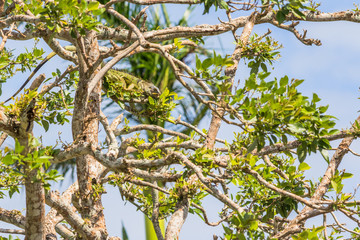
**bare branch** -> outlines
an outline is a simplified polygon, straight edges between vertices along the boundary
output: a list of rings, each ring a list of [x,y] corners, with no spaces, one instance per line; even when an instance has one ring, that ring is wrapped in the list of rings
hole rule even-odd
[[[199,4],[200,2],[201,1],[193,0],[125,0],[128,2],[143,5],[163,4],[167,3],[176,4]]]
[[[0,228],[0,232],[2,233],[11,234],[18,234],[25,235],[25,230],[9,229]]]
[[[316,39],[306,38],[307,29],[306,31],[305,29],[303,34],[301,34],[296,30],[295,26],[300,22],[296,22],[289,25],[281,24],[277,24],[279,23],[275,20],[273,20],[272,24],[278,27],[289,31],[293,33],[299,41],[300,40],[303,44],[307,45],[311,45],[314,44],[317,46],[321,46],[322,44],[320,40]]]
[[[5,46],[6,43],[9,36],[13,30],[15,26],[15,23],[12,23],[9,29],[5,35],[2,30],[0,30],[0,34],[2,39],[2,41],[0,45],[0,51],[2,51]],[[2,3],[0,0],[0,4]],[[0,8],[0,12],[2,12],[1,10]]]
[[[144,33],[145,39],[152,42],[158,42],[171,39],[184,37],[185,38],[218,35],[230,31],[234,28],[237,29],[245,26],[248,16],[241,16],[230,21],[212,25],[205,24],[192,27],[170,27],[165,29],[149,31]],[[306,21],[320,22],[337,21],[343,21],[360,22],[360,16],[356,12],[348,11],[329,13],[314,13],[305,11]],[[101,26],[98,37],[103,40],[111,39],[124,41],[128,35],[128,31],[108,28]],[[272,23],[273,20],[276,20],[276,12],[272,11],[271,10],[257,18],[254,24]],[[289,21],[304,21],[304,19],[300,19],[294,16],[289,14],[286,20]],[[130,40],[136,40],[135,36]]]
[[[354,139],[354,136],[348,136],[343,139],[339,145],[336,151],[333,155],[324,174],[320,183],[311,197],[311,201],[321,200],[326,193],[330,185],[330,183],[343,158],[348,151],[349,147]],[[278,234],[274,236],[278,238],[289,235],[292,232],[288,229],[299,229],[298,225],[304,220],[303,216],[308,214],[314,210],[307,206],[300,213],[296,218],[292,220],[290,224],[282,231]],[[356,120],[349,132],[352,132],[356,127],[356,122],[360,122],[360,115]]]
[[[261,184],[274,191],[282,195],[295,199],[295,200],[304,204],[314,209],[326,210],[330,208],[332,206],[324,207],[320,205],[319,205],[315,202],[306,200],[306,199],[299,196],[290,192],[288,192],[282,189],[277,187],[263,179],[260,174],[253,170],[247,168],[243,168],[242,171],[251,175],[257,179]]]
[[[0,208],[0,220],[7,223],[12,224],[23,229],[25,228],[25,216],[22,215],[20,211],[16,210],[6,210],[2,208]]]
[[[206,138],[206,134],[202,132],[202,131],[191,124],[181,120],[181,116],[178,116],[180,117],[175,120],[175,124],[180,124],[193,130],[204,138]],[[225,141],[221,139],[217,138],[216,137],[215,141],[225,144]]]
[[[117,142],[115,133],[114,132],[111,128],[107,119],[103,112],[100,109],[100,116],[99,118],[105,130],[107,135],[107,139],[109,139],[109,144],[108,155],[111,156],[117,157],[119,152],[118,146],[118,142]]]
[[[173,136],[177,136],[181,138],[186,139],[190,138],[188,135],[174,131],[166,129],[156,125],[141,124],[139,125],[138,125],[130,127],[123,127],[125,128],[115,130],[114,134],[117,136],[134,132],[143,130],[147,130],[155,132],[159,132],[168,135]]]
[[[205,223],[209,225],[210,226],[217,226],[221,223],[225,221],[226,221],[232,217],[235,213],[233,212],[227,216],[216,222],[209,222],[207,214],[205,210],[202,206],[197,205],[196,203],[192,202],[191,205],[200,210],[203,214],[203,216]]]
[[[0,148],[6,139],[7,139],[8,135],[7,133],[3,132],[2,131],[0,138]]]
[[[97,84],[103,77],[110,68],[111,68],[119,61],[123,58],[125,57],[138,47],[140,43],[137,41],[130,46],[124,50],[123,51],[119,51],[113,59],[112,59],[102,67],[102,69],[93,77],[88,86],[88,94],[90,94]]]
[[[68,74],[72,72],[77,70],[79,68],[75,68],[72,66],[68,66],[68,67],[60,76],[56,78],[54,82],[48,85],[43,86],[39,94],[42,95],[46,94],[48,92],[53,88],[59,84],[67,75]]]
[[[79,215],[77,215],[71,206],[60,198],[58,193],[53,192],[49,192],[46,196],[46,203],[51,207],[56,209],[64,218],[75,230],[85,236],[90,236],[88,237],[94,236],[93,230],[86,223]]]
[[[52,164],[53,163],[57,163],[66,161],[82,155],[93,153],[92,152],[90,145],[81,143],[79,144],[75,144],[68,147],[56,154],[53,159],[50,160]]]
[[[186,195],[182,195],[179,199],[175,210],[168,223],[165,234],[165,239],[179,239],[179,237],[180,231],[187,217],[189,209],[189,201]]]
[[[153,204],[153,211],[151,220],[153,224],[158,240],[164,240],[164,239],[160,226],[159,221],[159,217],[160,209],[159,211],[160,206],[159,199],[159,194],[157,190],[157,188],[152,188],[151,191],[152,198]],[[155,181],[153,184],[156,185],[157,185]]]
[[[126,24],[136,35],[139,41],[140,45],[146,48],[148,45],[148,44],[143,35],[140,31],[136,26],[136,25],[126,18],[121,14],[116,11],[112,8],[107,8],[107,12],[112,15],[116,18],[120,20],[122,22]]]
[[[323,233],[324,231],[324,236],[325,240],[329,240],[327,232],[327,226],[326,221],[327,217],[326,219],[326,214],[323,214],[323,224],[324,228]]]
[[[340,223],[337,218],[333,212],[330,212],[330,213],[338,226],[342,229],[348,232],[355,234],[355,235],[360,236],[360,233],[358,232],[353,231],[343,226],[344,225]]]
[[[13,23],[23,22],[32,23],[38,23],[41,21],[40,18],[26,15],[13,15],[15,16],[11,16],[2,20],[0,20],[0,29],[1,29],[5,28],[9,26]]]
[[[59,233],[62,237],[69,238],[74,235],[74,234],[63,225],[58,223],[64,219],[64,217],[60,214],[58,212],[55,208],[51,208],[45,218],[45,223],[44,228],[46,233],[52,233],[59,232]],[[66,203],[69,204],[71,203],[71,199],[73,194],[78,190],[78,182],[74,183],[68,187],[68,189],[61,194],[61,200]],[[77,209],[73,208],[74,212]]]

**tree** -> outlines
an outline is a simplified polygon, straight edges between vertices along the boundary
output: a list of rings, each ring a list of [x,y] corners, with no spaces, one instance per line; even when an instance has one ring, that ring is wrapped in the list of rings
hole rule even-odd
[[[268,23],[277,28],[288,30],[305,45],[321,45],[320,41],[299,33],[296,26],[301,22],[344,21],[359,22],[359,8],[335,13],[322,13],[317,3],[300,0],[288,1],[263,0],[255,1],[132,0],[128,2],[142,6],[163,3],[202,5],[206,14],[213,9],[226,12],[229,20],[213,25],[163,27],[152,31],[146,28],[146,9],[141,9],[134,19],[128,19],[112,7],[122,1],[111,1],[105,4],[94,1],[28,1],[0,2],[2,38],[1,49],[1,81],[5,82],[17,72],[33,68],[44,52],[36,47],[37,41],[44,41],[58,55],[72,64],[63,72],[55,72],[49,80],[43,75],[38,76],[27,90],[11,104],[2,104],[0,115],[1,140],[14,139],[14,149],[6,148],[1,151],[1,194],[12,196],[24,185],[26,197],[26,217],[16,210],[0,209],[0,219],[23,229],[14,231],[3,229],[1,231],[25,234],[26,239],[54,239],[57,233],[67,239],[120,239],[108,236],[101,199],[106,183],[118,187],[123,197],[151,218],[159,239],[177,239],[188,213],[198,214],[209,225],[224,224],[224,239],[264,239],[268,238],[287,239],[334,239],[341,233],[354,239],[359,237],[359,228],[341,224],[334,214],[344,214],[350,223],[359,224],[357,216],[359,205],[355,193],[343,193],[344,179],[352,177],[350,173],[337,170],[352,142],[357,137],[360,126],[356,119],[350,129],[336,130],[334,118],[326,113],[328,107],[319,105],[320,98],[315,94],[310,99],[297,90],[302,80],[286,77],[271,79],[269,68],[278,57],[279,43],[269,36],[271,32],[261,35],[252,32],[255,25]],[[169,63],[181,89],[176,93],[164,88],[159,96],[151,96],[140,86],[130,83],[120,84],[105,80],[109,70],[116,64],[134,55],[146,52],[154,53]],[[231,56],[215,53],[206,57],[196,57],[195,67],[174,57],[186,46],[197,48],[203,37],[220,35],[230,31],[234,38],[234,50]],[[209,108],[212,116],[209,126],[203,131],[174,113],[176,106],[187,100],[179,96],[184,91],[190,93],[194,102]],[[43,126],[45,130],[71,121],[72,143],[61,142],[61,146],[48,146],[40,141],[33,127],[35,123]],[[52,180],[61,180],[61,175],[50,165],[68,161],[76,157],[77,181],[61,194],[52,189]],[[101,110],[102,99],[111,96],[121,108],[139,119],[150,118],[148,124],[134,124],[120,115],[110,120]],[[318,181],[306,178],[304,174],[311,166],[307,156],[320,151],[327,165],[322,178]],[[209,196],[217,198],[224,206],[218,223],[210,223],[201,202]],[[36,39],[33,50],[16,55],[6,47],[7,39],[20,40]],[[235,138],[231,143],[217,137],[221,123],[234,127]],[[236,83],[236,73],[241,59],[246,60],[251,73],[244,82]],[[109,26],[103,21],[105,12],[124,24],[118,27]],[[311,228],[305,227],[305,222],[317,216],[323,216],[324,221]],[[165,235],[160,232],[159,219],[168,219]],[[154,133],[148,140],[140,134],[127,135],[145,130]],[[75,53],[67,50],[60,40],[76,47]],[[106,134],[106,139],[99,139],[99,123]],[[327,225],[326,216],[333,216],[335,223]],[[342,140],[338,146],[330,145],[333,140]],[[45,216],[45,204],[52,208]],[[235,17],[238,12],[245,12],[245,16]],[[334,147],[335,151],[330,157],[328,151]],[[111,47],[101,46],[110,43]]]
[[[160,58],[158,54],[149,52],[144,52],[128,57],[121,66],[121,70],[126,69],[126,71],[139,77],[151,81],[162,93],[166,88],[170,91],[181,92],[175,85],[176,79],[169,63],[164,58]],[[180,102],[180,106],[174,109],[179,114],[185,117],[185,121],[193,125],[197,125],[204,117],[208,113],[206,105],[200,104],[193,100],[191,94],[185,92],[181,93],[186,94],[189,100]],[[154,30],[159,28],[170,27],[172,23],[165,5],[161,4],[161,12],[159,8],[151,8],[147,10],[148,19],[145,23],[148,30]],[[138,13],[142,9],[142,5],[133,5],[127,2],[121,2],[114,6],[116,11],[128,18],[135,18]],[[194,52],[201,54],[209,54],[199,44],[196,48],[193,46],[184,46],[173,56],[182,61],[189,62]],[[109,114],[117,115],[121,113],[120,109],[116,108],[115,114],[112,106],[118,102],[119,92],[116,88],[109,88],[106,95],[110,97],[105,103],[104,111],[105,113],[110,109]],[[143,116],[139,117],[128,112],[124,112],[126,118],[138,124],[150,124],[165,127],[165,122],[161,120],[156,120],[152,119],[148,116]],[[109,13],[104,12],[104,14],[100,15],[100,19],[104,19],[108,25],[116,28],[124,24]],[[157,239],[150,220],[147,216],[145,217],[146,235],[147,240]],[[73,167],[75,163],[63,162],[52,166],[66,174],[70,170],[74,171]],[[186,10],[183,17],[179,21],[174,23],[174,25],[184,26],[188,26],[188,18],[194,8],[190,6]],[[151,131],[146,131],[147,139],[152,139],[155,133]],[[164,44],[173,44],[174,40],[168,40],[161,43]],[[188,133],[190,129],[185,128],[181,132]],[[163,230],[164,228],[164,221],[159,221]],[[163,136],[159,135],[157,140],[162,140]],[[107,1],[100,1],[101,4],[105,4]],[[119,44],[125,44],[121,40]]]

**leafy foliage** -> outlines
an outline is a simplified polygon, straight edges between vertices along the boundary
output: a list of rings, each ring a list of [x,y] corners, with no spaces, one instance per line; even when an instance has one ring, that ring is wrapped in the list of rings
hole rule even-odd
[[[51,185],[48,181],[58,181],[63,179],[62,175],[59,175],[58,170],[53,169],[46,172],[42,171],[49,168],[52,157],[53,151],[51,147],[43,147],[37,138],[30,137],[28,146],[31,150],[25,155],[21,154],[26,148],[20,144],[18,140],[15,141],[15,148],[11,149],[7,147],[1,152],[1,173],[0,177],[1,185],[0,184],[1,193],[0,194],[2,198],[5,194],[1,191],[8,191],[10,199],[15,192],[19,193],[19,187],[24,183],[24,179],[26,176],[25,167],[26,165],[26,171],[30,171],[36,169],[37,171],[36,179],[32,181],[39,181],[43,183],[45,189],[49,190]]]
[[[99,23],[96,18],[96,15],[99,15],[104,12],[104,9],[99,9],[99,2],[88,2],[84,0],[79,1],[73,0],[61,0],[57,1],[52,1],[48,3],[45,3],[41,1],[34,1],[30,8],[34,14],[40,16],[41,20],[45,21],[45,26],[50,30],[58,34],[63,28],[70,28],[72,36],[76,38],[78,34],[84,35],[86,32],[86,30],[95,30]],[[32,27],[29,24],[28,27]],[[26,11],[26,8],[23,9]]]
[[[36,47],[37,41],[36,41],[34,46],[31,51],[26,50],[26,53],[20,53],[19,55],[15,56],[12,50],[5,48],[1,51],[0,56],[0,96],[2,93],[2,83],[4,83],[12,77],[19,71],[23,73],[28,70],[36,66],[37,61],[40,60],[44,52],[43,50]]]
[[[224,204],[219,214],[224,231],[223,239],[269,239],[284,231],[291,231],[292,239],[317,239],[324,236],[326,227],[320,226],[305,229],[304,224],[308,217],[340,211],[352,220],[357,219],[360,206],[354,193],[344,193],[345,180],[354,177],[351,173],[339,170],[338,166],[354,138],[359,136],[360,125],[357,121],[350,130],[339,131],[335,128],[335,118],[327,113],[328,106],[321,106],[319,95],[306,96],[298,90],[303,80],[286,77],[272,78],[270,66],[280,57],[278,50],[282,45],[266,34],[261,36],[254,34],[247,40],[236,35],[236,25],[232,25],[231,15],[236,9],[232,1],[214,0],[200,1],[206,15],[212,8],[226,10],[235,40],[236,50],[232,56],[207,51],[202,46],[204,36],[223,33],[228,27],[219,30],[219,25],[207,25],[185,28],[193,8],[189,7],[179,21],[172,22],[164,5],[144,11],[142,6],[116,1],[109,6],[106,1],[44,1],[32,0],[14,4],[11,14],[5,12],[1,24],[13,21],[23,25],[27,37],[42,36],[53,49],[60,50],[59,40],[67,40],[75,47],[73,62],[78,66],[62,74],[58,69],[45,83],[54,82],[43,91],[27,90],[11,104],[2,105],[0,126],[3,136],[14,138],[15,148],[5,147],[0,153],[0,198],[13,196],[25,182],[47,191],[47,200],[58,200],[64,197],[50,191],[52,182],[61,180],[62,176],[56,169],[68,170],[77,163],[78,188],[71,193],[71,202],[59,204],[49,201],[64,219],[73,237],[93,239],[95,233],[105,239],[109,238],[106,230],[98,227],[103,211],[101,197],[106,191],[105,182],[120,189],[121,197],[134,205],[156,223],[166,218],[170,220],[188,212],[195,214],[209,224],[203,202],[212,196]],[[242,1],[244,11],[254,10],[255,18],[240,18],[235,20],[267,22],[289,30],[289,26],[277,25],[292,20],[306,20],[307,13],[316,11],[317,4],[303,0]],[[16,55],[5,47],[0,56],[1,83],[17,73],[33,68],[44,52],[35,46],[32,50]],[[32,122],[36,121],[48,131],[51,125],[68,124],[72,115],[72,133],[75,140],[69,144],[63,143],[60,149],[41,143],[32,131]],[[109,70],[103,78],[103,99],[100,102],[100,87],[90,91],[94,78],[99,72],[94,66],[106,57],[127,53],[119,66],[129,71]],[[313,153],[321,153],[328,169],[319,182],[305,176],[313,166],[307,157]],[[235,83],[235,71],[238,65],[238,55],[246,61],[250,74],[243,82]],[[234,140],[230,141],[216,138],[222,121],[234,128]],[[112,124],[101,110],[101,102],[104,98],[109,103],[104,110],[118,115]],[[212,119],[207,129],[198,129],[198,124],[209,113],[211,108]],[[344,139],[330,159],[331,140]],[[107,136],[99,145],[98,125],[100,121]],[[335,239],[345,228],[337,222],[338,228],[329,235]],[[92,49],[99,38],[104,43],[101,51]],[[302,217],[295,223],[298,228],[292,228],[292,214]],[[126,52],[135,41],[139,41],[141,46]],[[357,237],[358,227],[349,233]],[[128,239],[127,232],[122,228],[123,238]],[[117,43],[113,42],[109,35],[117,37]],[[346,12],[349,19],[354,13]],[[251,31],[248,25],[243,31]],[[146,21],[149,12],[151,21]]]

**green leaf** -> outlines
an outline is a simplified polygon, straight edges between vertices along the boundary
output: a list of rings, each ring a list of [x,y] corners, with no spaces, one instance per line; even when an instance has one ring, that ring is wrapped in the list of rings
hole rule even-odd
[[[9,64],[9,61],[3,60],[0,62],[0,68],[3,68]]]
[[[19,154],[23,152],[21,151],[23,151],[25,147],[20,145],[19,141],[16,139],[15,140],[15,153]]]
[[[305,81],[303,79],[299,80],[301,79],[295,79],[293,85],[291,85],[295,88],[301,84],[303,84],[301,83]]]
[[[36,159],[41,160],[41,162],[49,162],[47,161],[53,158],[52,156],[40,156],[40,157]]]
[[[301,171],[303,171],[311,169],[311,168],[307,163],[303,162],[298,166],[298,170]]]
[[[41,120],[42,125],[46,132],[48,131],[49,127],[49,122],[45,120]]]
[[[213,60],[210,58],[205,59],[202,63],[202,68],[206,70],[207,69],[213,64]]]
[[[261,65],[261,67],[264,72],[268,72],[267,67],[265,63],[261,63],[260,67]]]
[[[149,95],[148,100],[150,104],[150,105],[154,105],[155,103],[154,99],[150,96]]]
[[[97,1],[92,1],[88,4],[88,8],[86,8],[90,11],[97,10],[99,6],[99,2]]]
[[[225,2],[227,1],[221,0],[219,6],[220,4],[220,8],[228,10],[228,4]]]
[[[12,155],[10,153],[8,154],[4,157],[2,158],[2,162],[6,165],[10,165],[14,164],[16,160],[13,158],[12,159]]]
[[[343,174],[342,175],[342,179],[352,178],[353,176],[353,174],[349,173],[345,173]]]
[[[331,180],[331,184],[334,190],[338,193],[338,185],[335,181]]]
[[[258,221],[252,221],[251,220],[249,229],[252,230],[257,230],[258,228]]]
[[[286,15],[280,10],[279,10],[276,15],[276,19],[279,23],[279,24],[283,23],[286,19]]]
[[[202,67],[201,61],[196,54],[195,58],[196,56],[196,68],[197,70],[201,70],[201,65]]]
[[[16,193],[20,193],[19,188],[16,186],[12,187],[10,187],[9,193],[9,197],[12,198],[13,194]]]
[[[297,153],[300,164],[301,163],[305,160],[306,156],[306,149],[305,149],[301,146],[300,145],[297,149]]]
[[[283,87],[287,85],[289,81],[289,80],[288,76],[284,76],[284,77],[280,79],[280,87]]]
[[[323,157],[326,161],[327,162],[329,162],[329,152],[325,149],[320,149],[320,152]]]
[[[313,97],[312,102],[314,102],[315,103],[320,101],[321,100],[316,93],[313,93]]]
[[[97,9],[92,11],[93,14],[96,15],[100,15],[104,13],[105,12],[105,8],[100,8],[102,9]]]
[[[306,131],[305,127],[304,129],[301,123],[296,123],[294,124],[288,124],[288,128],[291,132],[298,133],[302,133],[306,132]]]
[[[247,150],[248,153],[250,153],[258,146],[258,142],[256,138],[254,141],[254,142],[251,143]]]

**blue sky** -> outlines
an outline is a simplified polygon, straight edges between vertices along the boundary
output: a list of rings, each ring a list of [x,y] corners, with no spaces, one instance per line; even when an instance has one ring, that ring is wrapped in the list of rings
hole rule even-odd
[[[271,36],[283,44],[284,48],[280,50],[282,56],[274,65],[273,77],[279,77],[287,75],[291,78],[306,79],[300,88],[306,95],[311,96],[314,91],[322,98],[321,104],[325,105],[330,104],[328,112],[338,118],[337,129],[348,128],[357,116],[360,109],[359,99],[360,73],[359,59],[360,49],[360,24],[345,22],[333,22],[331,23],[301,23],[298,27],[299,31],[303,28],[308,30],[308,36],[322,40],[323,45],[319,47],[302,45],[289,31],[275,29],[277,28],[271,25],[256,26],[255,31],[260,35],[266,32],[269,27],[273,32]],[[117,190],[111,187],[107,187],[107,193],[103,198],[108,229],[111,235],[120,235],[121,221],[125,224],[130,240],[145,239],[143,215],[134,208],[130,203],[126,204],[122,201]],[[196,216],[189,215],[181,234],[181,239],[212,239],[213,233],[222,233],[221,227],[214,228],[208,227]],[[349,185],[346,189],[350,191],[355,187],[360,176],[360,170],[353,167],[360,160],[353,157],[347,156],[339,169],[345,168],[350,172],[355,173],[354,180],[349,180]],[[217,14],[213,13],[202,15],[202,7],[198,7],[196,11],[191,15],[190,23],[197,24],[218,24]],[[352,1],[345,0],[343,1],[324,1],[320,10],[325,11],[339,11],[353,8]],[[309,178],[317,179],[324,170],[324,162],[320,156],[316,155],[307,160],[312,167],[308,174]],[[217,50],[221,48],[219,42],[220,41],[229,55],[234,47],[230,33],[222,37],[208,42],[208,48]],[[14,199],[8,199],[0,200],[0,206],[9,209],[24,209],[24,195],[22,194]],[[21,78],[15,80],[10,84],[5,85],[1,98],[5,99],[13,93],[21,84],[28,74]],[[210,210],[210,221],[217,221],[217,213],[222,208],[214,199],[210,199],[204,205]],[[68,126],[58,128],[44,135],[44,141],[49,142],[54,142],[58,131],[64,132],[65,138],[70,140],[70,134],[66,134]],[[218,137],[229,139],[233,136],[234,127],[223,125]],[[176,5],[170,5],[168,9],[173,20],[183,15],[183,8]],[[64,62],[57,58],[43,68],[47,72],[53,71],[57,67],[65,68]],[[241,81],[246,78],[248,70],[242,66],[237,76]],[[21,51],[24,46],[32,43],[25,42],[21,43],[11,43],[13,48]],[[208,128],[209,118],[200,125],[204,128]],[[354,143],[354,150],[360,152],[359,144]],[[0,222],[0,228],[5,228],[9,226]],[[220,15],[221,20],[227,20],[224,16]],[[66,183],[62,186],[63,190],[69,183]],[[240,28],[238,34],[242,33]],[[42,133],[41,128],[37,129]]]

